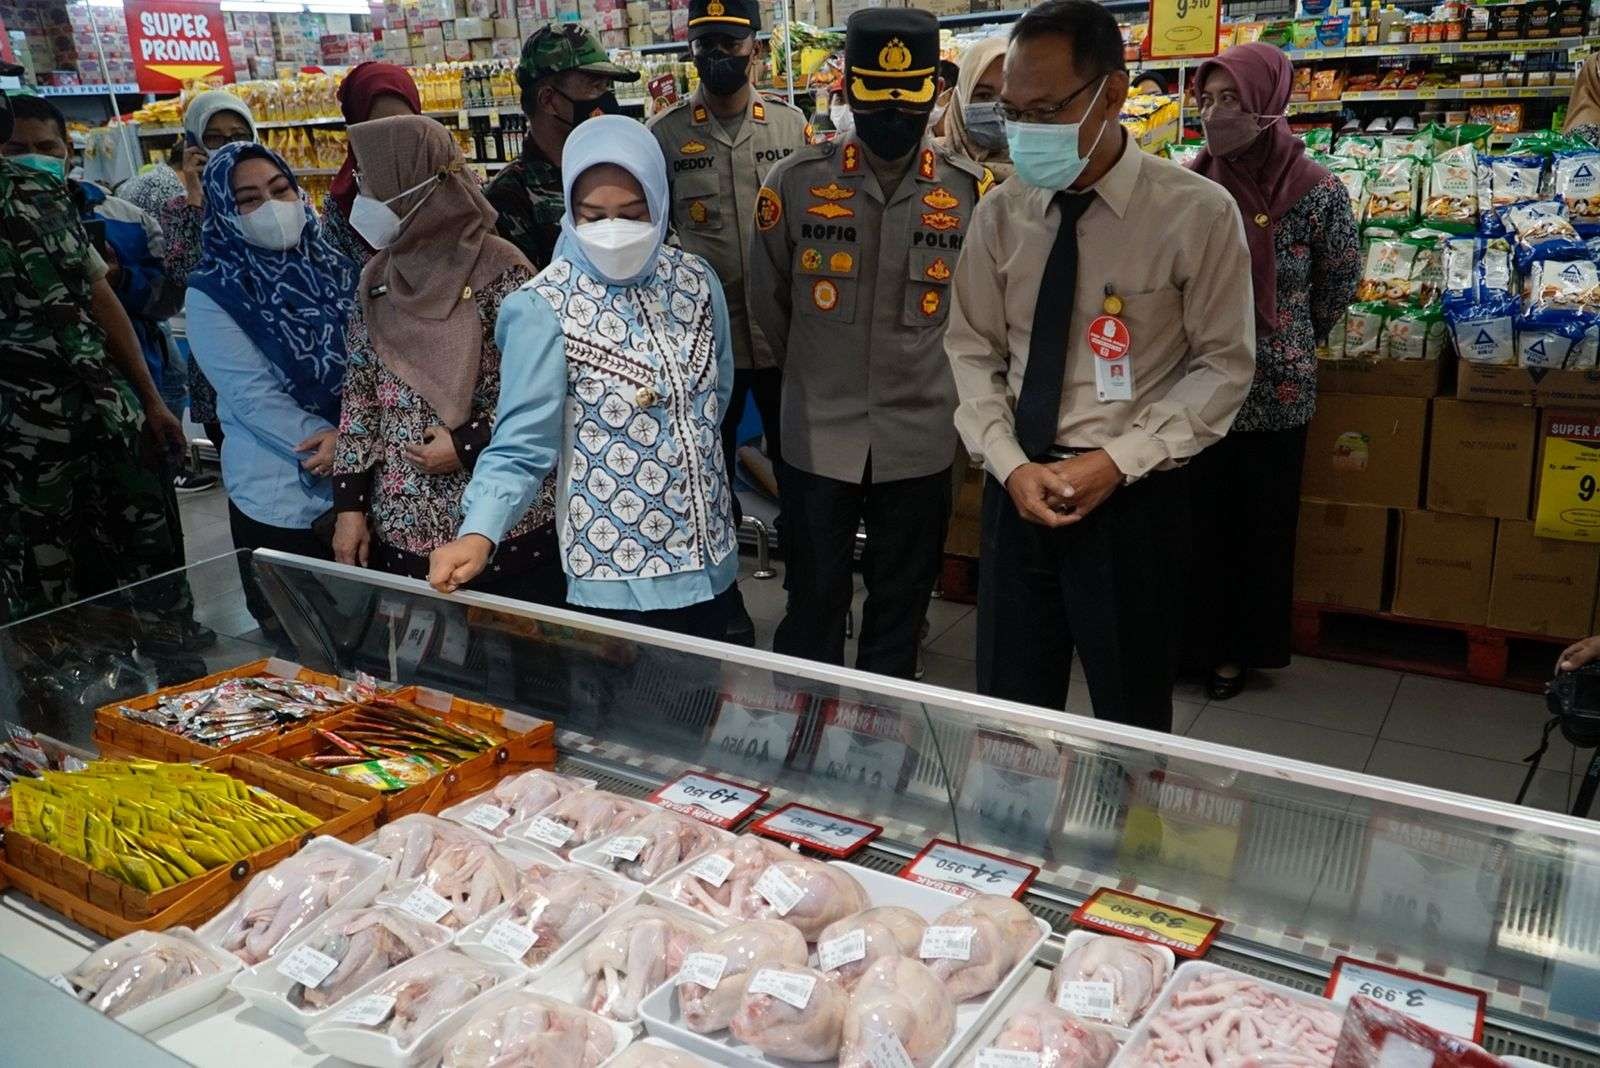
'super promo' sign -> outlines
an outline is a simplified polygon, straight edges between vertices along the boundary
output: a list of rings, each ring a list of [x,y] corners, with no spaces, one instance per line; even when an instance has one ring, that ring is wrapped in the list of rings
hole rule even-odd
[[[140,89],[148,91],[176,91],[192,80],[218,77],[225,82],[233,81],[233,70],[219,3],[196,0],[126,0],[125,15]]]

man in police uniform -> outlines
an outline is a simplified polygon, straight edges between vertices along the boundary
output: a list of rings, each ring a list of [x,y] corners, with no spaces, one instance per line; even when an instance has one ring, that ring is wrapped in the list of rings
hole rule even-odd
[[[926,129],[938,88],[938,21],[919,9],[867,9],[849,17],[845,50],[845,88],[856,128],[848,137],[800,150],[772,170],[758,195],[749,282],[753,311],[784,372],[782,481],[789,606],[775,637],[774,651],[842,664],[845,616],[852,596],[851,563],[857,527],[865,521],[867,542],[861,568],[867,588],[856,667],[907,678],[915,672],[918,634],[937,574],[948,520],[956,395],[942,345],[950,280],[976,200],[993,180],[983,167],[935,148]]]
[[[637,81],[639,73],[610,62],[597,37],[578,24],[543,26],[524,43],[517,71],[522,107],[529,121],[522,157],[503,169],[484,191],[498,213],[498,233],[518,247],[537,271],[548,265],[560,231],[560,221],[565,209],[560,170],[562,148],[572,129],[587,118],[620,110],[611,85],[617,81]]]
[[[771,166],[808,144],[808,126],[803,112],[785,102],[756,93],[749,82],[755,58],[755,35],[761,28],[756,0],[690,0],[687,39],[701,80],[694,95],[653,118],[649,124],[666,158],[672,195],[672,221],[683,249],[707,258],[723,285],[729,309],[736,369],[733,394],[722,424],[725,457],[730,475],[735,469],[735,433],[748,395],[753,395],[767,434],[769,453],[776,467],[779,461],[780,374],[770,346],[748,317],[745,284],[758,189]]]

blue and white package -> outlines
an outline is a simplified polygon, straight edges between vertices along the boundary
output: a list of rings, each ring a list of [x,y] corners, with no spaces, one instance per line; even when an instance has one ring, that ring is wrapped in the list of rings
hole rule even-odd
[[[1446,317],[1458,352],[1462,359],[1473,363],[1491,365],[1514,365],[1517,360],[1514,320],[1510,306],[1469,305],[1457,308],[1454,314],[1447,305]]]
[[[1584,149],[1557,152],[1553,162],[1554,192],[1567,206],[1569,220],[1580,235],[1586,238],[1600,236],[1600,151]]]
[[[1591,318],[1600,313],[1600,268],[1591,260],[1561,261],[1548,260],[1534,263],[1524,280],[1524,315],[1545,322]]]
[[[1448,310],[1451,305],[1476,304],[1488,299],[1511,297],[1515,295],[1515,281],[1512,269],[1512,250],[1509,242],[1503,238],[1464,238],[1450,238],[1444,243],[1442,271],[1443,300]]]
[[[1585,348],[1589,350],[1588,360],[1592,364],[1592,333],[1596,323],[1595,316],[1557,318],[1547,315],[1520,316],[1516,321],[1517,363],[1523,367],[1541,369],[1563,369],[1574,366],[1585,358]]]
[[[1480,230],[1487,236],[1499,236],[1505,232],[1502,213],[1505,208],[1540,199],[1540,188],[1544,162],[1538,154],[1518,154],[1487,158],[1490,174],[1490,203],[1492,210],[1480,214]]]
[[[1504,224],[1508,234],[1515,242],[1515,261],[1519,271],[1528,272],[1536,262],[1550,260],[1565,261],[1589,259],[1588,247],[1569,220],[1565,203],[1557,198],[1515,205],[1503,210]]]

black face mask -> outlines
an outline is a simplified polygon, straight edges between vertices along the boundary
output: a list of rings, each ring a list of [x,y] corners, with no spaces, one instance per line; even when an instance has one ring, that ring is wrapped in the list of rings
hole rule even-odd
[[[729,96],[737,92],[746,85],[749,79],[749,57],[727,54],[715,51],[698,54],[693,59],[701,79],[710,93],[719,96]]]
[[[898,160],[912,152],[919,144],[925,131],[929,116],[928,112],[909,112],[896,108],[884,108],[854,112],[855,130],[860,139],[873,154],[884,160]]]
[[[620,114],[621,108],[613,91],[608,91],[597,97],[586,99],[576,99],[552,87],[552,91],[568,102],[570,106],[570,113],[563,118],[573,127],[598,114]]]

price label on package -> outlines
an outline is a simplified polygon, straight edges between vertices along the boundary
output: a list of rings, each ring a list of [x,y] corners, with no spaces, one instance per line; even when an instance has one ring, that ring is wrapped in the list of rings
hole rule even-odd
[[[883,1035],[868,1053],[868,1068],[916,1068],[916,1064],[910,1057],[898,1037],[892,1033]]]
[[[684,959],[676,980],[679,983],[695,983],[709,990],[715,990],[719,985],[727,967],[728,960],[724,955],[700,952],[696,952],[687,955]]]
[[[925,929],[919,948],[919,956],[923,959],[948,959],[966,961],[971,960],[971,947],[976,928],[971,926],[930,926]]]
[[[541,816],[536,818],[521,831],[521,837],[557,849],[564,848],[574,835],[574,829],[550,818]]]
[[[337,960],[310,947],[301,945],[276,962],[276,971],[309,988],[315,989],[339,966]]]
[[[721,828],[730,829],[752,812],[765,800],[769,792],[701,773],[685,773],[656,791],[647,800]]]
[[[393,1011],[396,1000],[393,996],[378,994],[369,994],[350,1003],[336,1014],[334,1018],[335,1022],[350,1023],[363,1026],[376,1026],[388,1018]]]
[[[537,934],[528,927],[517,924],[509,920],[501,919],[494,924],[483,938],[483,944],[505,955],[514,961],[520,961],[537,940]]]
[[[607,840],[602,849],[605,856],[627,862],[635,861],[640,855],[649,843],[649,839],[643,836],[617,836]]]
[[[865,932],[859,928],[842,936],[817,943],[818,968],[823,971],[832,971],[852,962],[863,960],[866,955]]]
[[[1005,1050],[989,1046],[979,1051],[972,1068],[1041,1068],[1042,1062],[1040,1054],[1026,1051]]]
[[[1181,956],[1196,958],[1205,955],[1224,920],[1106,888],[1101,888],[1071,915],[1073,922],[1079,925],[1168,947]]]
[[[735,865],[731,858],[713,853],[699,859],[688,870],[688,874],[714,887],[721,887],[733,870]]]
[[[451,903],[428,886],[416,886],[400,903],[401,909],[427,922],[436,922],[452,910]]]
[[[839,859],[849,857],[882,832],[881,826],[841,816],[805,805],[790,803],[754,822],[749,829],[762,835],[812,848]]]
[[[1056,1006],[1075,1016],[1102,1021],[1112,1021],[1114,1012],[1114,986],[1109,982],[1075,981],[1062,983],[1057,991]]]
[[[484,803],[477,805],[462,816],[462,821],[492,833],[508,821],[512,817],[508,811],[492,804]]]
[[[797,1009],[804,1009],[812,996],[817,980],[814,976],[763,968],[751,980],[747,987],[747,994],[766,994],[785,1002]]]
[[[899,876],[908,880],[969,897],[981,894],[996,894],[1018,898],[1038,874],[1038,867],[940,839],[934,839],[915,857],[900,870]]]
[[[1487,998],[1484,992],[1349,957],[1338,957],[1323,995],[1337,1005],[1345,1005],[1356,995],[1366,996],[1385,1006],[1410,1016],[1440,1031],[1476,1042],[1481,1042]]]
[[[771,904],[780,917],[788,915],[804,896],[804,891],[776,867],[772,866],[767,868],[754,884],[755,891]]]

